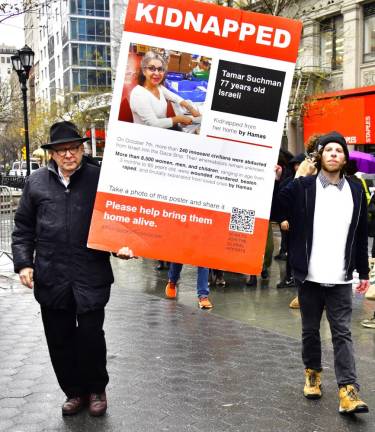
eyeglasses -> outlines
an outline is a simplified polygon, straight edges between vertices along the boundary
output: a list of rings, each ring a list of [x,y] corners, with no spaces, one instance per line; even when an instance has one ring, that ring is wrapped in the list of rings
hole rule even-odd
[[[52,150],[60,156],[62,157],[67,155],[68,150],[70,154],[73,155],[77,154],[81,146],[81,144],[77,145],[79,146],[64,148],[66,149],[58,149],[58,150],[53,148]]]
[[[156,72],[156,71],[160,73],[162,73],[166,70],[162,67],[150,66],[148,66],[145,68],[152,72]]]

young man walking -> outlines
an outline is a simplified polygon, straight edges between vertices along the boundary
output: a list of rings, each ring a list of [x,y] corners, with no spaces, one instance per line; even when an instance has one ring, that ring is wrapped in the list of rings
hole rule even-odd
[[[359,413],[368,412],[368,406],[359,398],[359,393],[351,332],[352,298],[352,274],[354,269],[358,270],[360,282],[356,289],[360,293],[366,292],[369,286],[368,275],[367,228],[367,211],[366,200],[361,185],[342,175],[349,157],[346,141],[343,136],[335,131],[319,137],[316,146],[318,156],[315,163],[307,162],[303,164],[303,169],[297,171],[296,179],[285,188],[279,190],[278,181],[275,187],[275,196],[273,212],[278,220],[285,219],[289,221],[289,259],[297,286],[302,320],[302,356],[305,367],[305,379],[304,394],[306,398],[314,399],[322,397],[321,380],[322,365],[321,358],[320,321],[325,307],[332,335],[335,372],[339,390],[339,413]],[[281,169],[276,167],[276,180],[280,179]],[[310,175],[316,168],[318,169],[318,175]]]

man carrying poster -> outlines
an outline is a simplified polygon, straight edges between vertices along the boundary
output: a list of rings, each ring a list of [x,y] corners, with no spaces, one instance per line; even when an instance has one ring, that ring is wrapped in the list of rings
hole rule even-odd
[[[92,159],[84,156],[83,142],[87,140],[80,135],[76,126],[72,122],[64,121],[53,124],[50,129],[50,142],[42,146],[51,156],[48,166],[35,171],[27,180],[15,217],[15,226],[12,238],[12,248],[15,272],[19,274],[21,283],[30,289],[34,288],[34,294],[41,307],[41,315],[51,360],[59,385],[67,397],[62,406],[62,415],[67,416],[75,415],[88,405],[89,414],[96,417],[104,415],[107,409],[106,387],[109,380],[106,364],[106,343],[103,328],[105,313],[105,306],[109,299],[113,276],[108,253],[87,248],[86,244],[99,174],[99,167]],[[132,251],[122,247],[117,256],[126,259],[133,257]]]

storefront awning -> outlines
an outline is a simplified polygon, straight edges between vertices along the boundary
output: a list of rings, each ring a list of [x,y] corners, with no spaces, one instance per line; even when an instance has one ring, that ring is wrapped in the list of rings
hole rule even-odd
[[[346,90],[318,95],[316,95],[305,104],[304,123],[304,142],[314,133],[325,133],[335,130],[343,134],[349,144],[375,144],[375,86]]]

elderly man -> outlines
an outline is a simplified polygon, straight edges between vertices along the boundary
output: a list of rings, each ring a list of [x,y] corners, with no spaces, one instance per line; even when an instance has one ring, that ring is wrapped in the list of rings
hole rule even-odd
[[[289,256],[293,274],[297,285],[302,322],[302,355],[305,368],[304,397],[312,399],[320,398],[322,394],[321,385],[321,356],[320,323],[324,307],[330,326],[334,351],[334,362],[336,377],[339,389],[339,413],[359,413],[368,412],[368,406],[360,399],[351,333],[352,297],[352,275],[354,268],[359,272],[360,283],[356,288],[358,293],[365,293],[369,286],[368,275],[367,228],[367,206],[362,186],[343,175],[349,155],[345,138],[337,132],[331,132],[318,138],[316,145],[316,161],[305,160],[296,173],[296,179],[280,191],[276,182],[273,212],[277,220],[288,220],[290,228]],[[276,179],[280,178],[280,167],[276,168]],[[310,175],[318,169],[317,175]]]
[[[62,415],[75,415],[88,403],[91,416],[101,416],[106,412],[107,404],[105,389],[109,379],[106,367],[106,343],[103,329],[104,317],[104,308],[109,299],[113,276],[108,253],[87,248],[88,235],[99,175],[99,168],[84,155],[83,142],[88,138],[82,138],[74,124],[65,121],[56,123],[50,128],[50,143],[41,146],[49,151],[51,158],[47,166],[36,171],[28,178],[15,217],[15,226],[12,245],[15,271],[19,274],[22,284],[34,290],[35,298],[40,304],[43,323],[52,364],[60,386],[67,398],[62,407]],[[122,250],[121,258],[132,257],[132,251]]]

